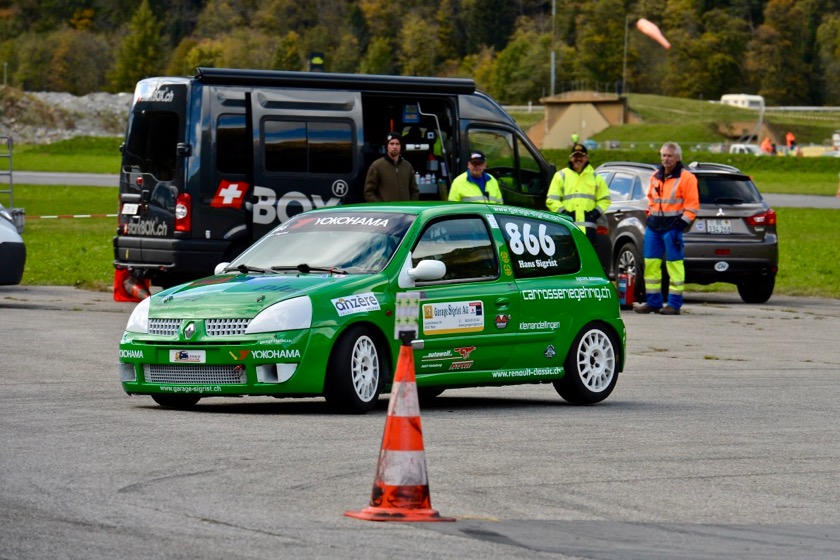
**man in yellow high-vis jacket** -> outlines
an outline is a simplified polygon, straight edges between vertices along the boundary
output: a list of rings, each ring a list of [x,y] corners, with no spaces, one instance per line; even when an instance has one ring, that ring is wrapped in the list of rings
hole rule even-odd
[[[553,178],[548,191],[546,205],[549,210],[570,216],[585,233],[594,247],[596,242],[596,223],[599,217],[605,213],[610,204],[610,193],[605,181],[600,175],[596,175],[588,159],[588,149],[582,144],[575,144],[571,150],[569,166],[557,172]]]

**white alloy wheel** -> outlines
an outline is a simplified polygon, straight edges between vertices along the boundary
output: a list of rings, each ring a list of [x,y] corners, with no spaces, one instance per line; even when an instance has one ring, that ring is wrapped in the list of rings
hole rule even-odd
[[[620,357],[615,335],[598,323],[591,323],[582,329],[571,346],[564,362],[564,376],[553,384],[559,395],[570,404],[587,405],[601,402],[611,394],[617,382],[619,371]]]
[[[352,382],[357,395],[362,402],[368,402],[377,397],[378,393],[380,369],[378,352],[372,339],[365,335],[357,339],[352,351],[350,369]]]
[[[616,372],[616,357],[614,348],[610,339],[603,331],[593,329],[587,332],[581,339],[577,347],[577,372],[583,384],[593,393],[600,393],[609,387]]]

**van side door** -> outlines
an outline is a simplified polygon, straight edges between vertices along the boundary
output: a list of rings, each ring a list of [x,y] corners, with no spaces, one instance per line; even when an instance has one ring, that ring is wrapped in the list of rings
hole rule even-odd
[[[468,126],[466,138],[466,151],[479,150],[485,154],[487,161],[487,172],[498,180],[505,204],[545,210],[545,199],[551,177],[547,177],[540,163],[541,159],[535,147],[524,139],[519,131],[483,124]]]
[[[361,93],[356,92],[303,89],[265,89],[254,89],[251,93],[251,113],[254,148],[253,222],[255,237],[262,235],[278,224],[303,211],[343,203],[361,201],[364,172],[360,147],[363,142]]]

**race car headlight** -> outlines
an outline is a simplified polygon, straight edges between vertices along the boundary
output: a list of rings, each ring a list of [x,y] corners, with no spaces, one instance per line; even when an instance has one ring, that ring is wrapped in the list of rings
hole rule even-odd
[[[126,331],[145,334],[148,333],[148,323],[150,303],[150,298],[146,298],[137,305],[133,311],[129,319],[126,327]]]
[[[310,328],[312,317],[312,304],[309,297],[298,297],[275,304],[259,313],[249,324],[245,333],[250,334],[305,329]]]

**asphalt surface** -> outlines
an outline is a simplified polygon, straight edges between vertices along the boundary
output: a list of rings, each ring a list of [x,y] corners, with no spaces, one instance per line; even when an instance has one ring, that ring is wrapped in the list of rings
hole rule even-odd
[[[192,411],[164,410],[145,397],[126,397],[117,381],[117,345],[133,304],[112,302],[111,295],[66,287],[0,287],[0,555],[4,559],[55,558],[109,559],[114,558],[297,558],[606,559],[819,559],[840,557],[840,409],[839,300],[777,296],[764,305],[746,305],[733,293],[687,294],[683,316],[671,317],[622,313],[628,328],[628,358],[613,396],[594,407],[569,407],[546,385],[449,390],[421,411],[432,506],[455,523],[374,523],[344,517],[343,512],[368,506],[386,415],[387,396],[373,413],[363,416],[330,415],[321,399],[205,399]]]

